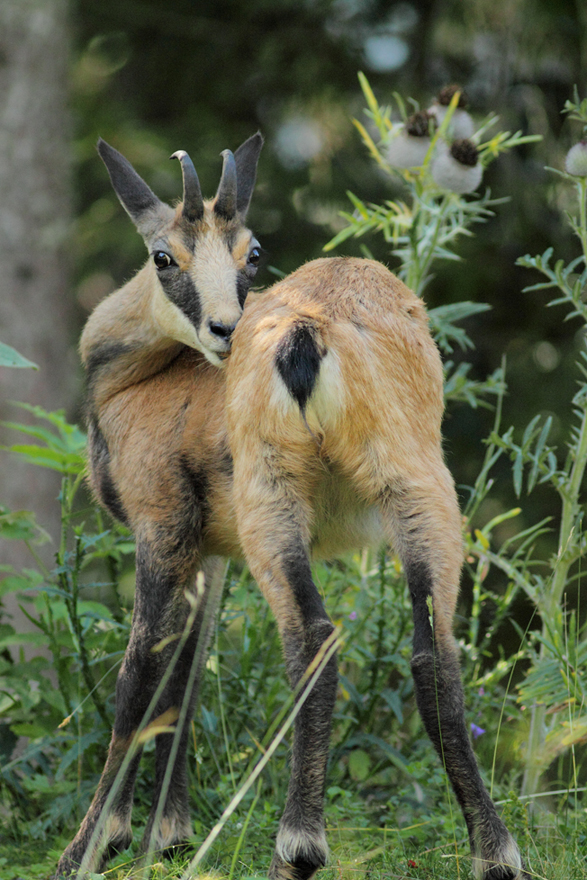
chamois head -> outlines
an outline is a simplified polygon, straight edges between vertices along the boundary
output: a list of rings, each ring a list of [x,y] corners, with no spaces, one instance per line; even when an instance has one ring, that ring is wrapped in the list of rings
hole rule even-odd
[[[150,255],[150,265],[152,273],[152,316],[166,335],[202,352],[211,363],[219,366],[230,349],[232,333],[241,315],[247,293],[256,273],[260,256],[260,245],[244,224],[255,182],[258,159],[263,142],[262,136],[257,132],[233,153],[229,149],[223,152],[222,176],[214,200],[204,200],[194,165],[185,151],[178,151],[171,157],[180,160],[183,178],[183,200],[175,209],[158,199],[124,156],[100,138],[98,151],[108,170],[114,190],[144,240]]]

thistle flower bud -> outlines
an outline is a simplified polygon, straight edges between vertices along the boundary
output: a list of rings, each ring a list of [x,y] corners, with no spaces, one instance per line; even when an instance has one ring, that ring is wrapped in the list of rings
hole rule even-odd
[[[565,161],[565,168],[568,173],[575,176],[587,177],[587,139],[583,139],[572,147],[567,154]]]
[[[472,119],[467,111],[468,101],[466,94],[458,85],[445,86],[439,93],[438,96],[428,111],[435,119],[438,127],[442,124],[453,96],[457,91],[460,92],[459,100],[451,119],[449,126],[449,134],[454,138],[459,139],[470,138],[474,132],[474,124]]]
[[[405,125],[405,130],[407,134],[415,138],[420,138],[429,137],[430,131],[431,116],[425,111],[418,111],[407,119]]]
[[[464,89],[459,84],[454,84],[443,87],[439,92],[436,100],[438,104],[445,107],[449,106],[456,92],[460,93],[457,108],[465,110],[468,106],[468,97]]]
[[[472,192],[477,189],[481,182],[483,169],[478,159],[478,152],[476,147],[469,139],[458,139],[450,147],[444,142],[438,144],[437,151],[432,164],[431,171],[433,179],[441,188],[460,194]]]
[[[419,111],[408,118],[402,130],[389,143],[386,156],[389,164],[396,168],[405,169],[422,166],[431,143],[430,132],[432,117],[425,111]]]

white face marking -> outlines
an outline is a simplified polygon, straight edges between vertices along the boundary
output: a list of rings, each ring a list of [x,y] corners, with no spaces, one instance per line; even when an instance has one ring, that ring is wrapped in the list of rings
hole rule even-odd
[[[154,283],[153,288],[153,294],[151,300],[151,311],[153,319],[163,334],[203,353],[206,354],[197,334],[196,329],[192,323],[183,312],[166,297],[159,283]]]
[[[210,330],[210,325],[223,325],[227,328],[234,327],[242,315],[242,308],[239,302],[237,292],[237,268],[233,257],[224,241],[218,236],[207,236],[197,243],[189,273],[199,296],[201,312],[201,321],[198,333],[202,345],[210,351],[224,353],[229,349],[229,340],[218,336]]]

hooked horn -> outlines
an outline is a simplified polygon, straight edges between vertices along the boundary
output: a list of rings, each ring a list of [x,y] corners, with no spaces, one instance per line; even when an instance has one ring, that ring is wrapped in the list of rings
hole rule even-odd
[[[187,152],[183,150],[178,150],[170,158],[175,158],[179,160],[182,169],[183,185],[183,216],[190,222],[194,222],[202,218],[204,211],[204,204],[199,179],[192,161]]]
[[[221,178],[218,189],[214,209],[215,213],[229,220],[235,216],[237,205],[237,172],[235,159],[233,154],[229,149],[222,151],[223,161],[223,166]]]

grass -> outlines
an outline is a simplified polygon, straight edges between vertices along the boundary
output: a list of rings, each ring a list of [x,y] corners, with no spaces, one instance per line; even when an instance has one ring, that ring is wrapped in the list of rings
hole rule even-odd
[[[364,824],[352,826],[353,816],[345,816],[327,809],[328,835],[331,848],[331,864],[318,873],[319,880],[400,880],[458,880],[473,877],[467,840],[460,834],[456,840],[433,843],[441,811],[416,826],[401,829]],[[541,816],[534,822],[527,822],[522,815],[513,827],[531,874],[537,880],[585,880],[587,876],[587,822],[584,814],[578,825],[576,816]],[[198,876],[218,880],[245,880],[267,876],[262,872],[270,863],[272,834],[276,829],[276,815],[272,805],[258,803],[243,836],[244,814],[235,818],[198,872]],[[21,849],[0,844],[0,880],[44,880],[50,876],[66,838],[55,840],[49,850],[41,843]],[[126,853],[118,857],[103,875],[108,880],[143,880],[139,862]],[[189,861],[186,857],[169,860],[156,860],[152,868],[152,880],[186,880],[185,869]],[[424,833],[432,842],[426,846],[418,842],[417,836]],[[519,811],[519,804],[514,803],[514,810]],[[238,845],[238,858],[233,859]]]

